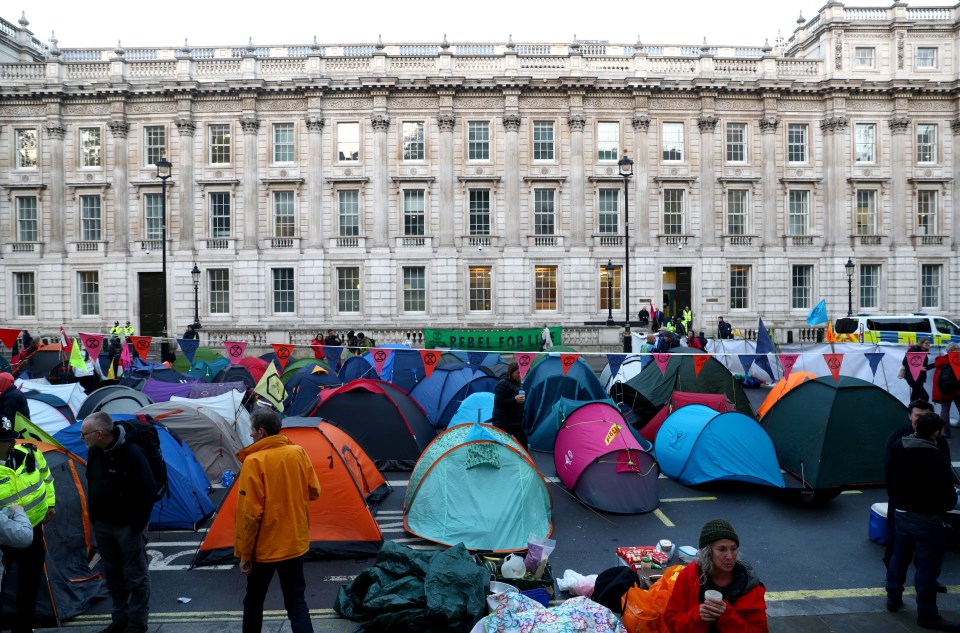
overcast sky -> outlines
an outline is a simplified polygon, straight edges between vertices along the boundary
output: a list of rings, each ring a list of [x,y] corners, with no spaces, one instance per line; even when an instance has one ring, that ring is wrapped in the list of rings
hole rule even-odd
[[[772,45],[779,30],[788,39],[800,13],[808,20],[814,17],[827,0],[638,0],[615,2],[548,2],[528,0],[485,0],[475,3],[427,0],[315,0],[311,2],[220,2],[213,0],[163,0],[154,2],[51,0],[29,2],[5,2],[0,16],[15,24],[25,10],[30,29],[40,41],[47,41],[54,31],[61,48],[114,48],[119,39],[125,48],[153,46],[182,46],[186,37],[191,46],[231,46],[245,44],[250,36],[257,45],[309,44],[315,35],[321,44],[375,43],[381,34],[384,43],[440,43],[445,32],[450,42],[503,42],[512,34],[515,42],[565,43],[575,38],[629,44],[639,39],[646,44],[701,44],[705,36],[711,45],[761,46],[768,37]],[[952,6],[945,0],[912,0],[908,6]],[[850,0],[846,6],[889,7],[893,3]]]

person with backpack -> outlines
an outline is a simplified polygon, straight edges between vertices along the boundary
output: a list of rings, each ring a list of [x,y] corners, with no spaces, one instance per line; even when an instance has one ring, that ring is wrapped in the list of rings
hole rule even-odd
[[[83,419],[80,437],[88,448],[87,474],[88,494],[88,512],[103,563],[107,587],[112,601],[111,623],[99,633],[147,633],[148,624],[150,581],[145,532],[160,489],[144,445],[152,445],[152,434],[139,426],[149,426],[149,422],[116,424],[106,412],[96,412]],[[155,451],[159,454],[159,440]],[[156,435],[156,428],[150,428]]]
[[[960,382],[949,360],[950,352],[960,353],[960,344],[951,343],[946,346],[943,355],[934,358],[933,401],[940,403],[940,416],[944,419],[943,437],[951,438],[950,412],[955,403],[960,412]]]

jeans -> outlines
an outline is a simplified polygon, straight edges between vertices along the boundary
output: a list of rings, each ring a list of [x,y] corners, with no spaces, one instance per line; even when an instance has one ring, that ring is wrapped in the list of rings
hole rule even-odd
[[[12,618],[13,622],[11,629],[13,633],[29,632],[33,630],[36,606],[46,554],[43,527],[42,523],[33,528],[33,540],[30,546],[22,549],[3,547],[3,555],[6,560],[7,572],[15,564],[17,571],[16,612]],[[5,620],[2,616],[2,607],[0,607],[0,620]],[[2,585],[6,586],[6,577]]]
[[[279,577],[284,605],[291,623],[292,633],[314,633],[305,597],[306,585],[303,570],[303,556],[295,558],[271,563],[253,562],[251,572],[247,577],[246,594],[243,601],[243,633],[259,633],[262,629],[264,603],[269,586],[275,572]]]
[[[924,620],[938,618],[938,609],[936,603],[938,578],[940,574],[946,542],[944,526],[941,519],[937,516],[906,512],[898,512],[895,521],[894,551],[888,567],[886,579],[886,590],[889,595],[900,597],[903,591],[907,572],[911,559],[914,561],[915,571],[914,583],[916,587],[918,618]]]
[[[134,531],[128,526],[118,526],[95,522],[93,526],[99,551],[103,561],[106,583],[112,602],[111,620],[120,625],[144,626],[148,624],[150,589],[149,566],[146,553],[146,539],[144,531]]]

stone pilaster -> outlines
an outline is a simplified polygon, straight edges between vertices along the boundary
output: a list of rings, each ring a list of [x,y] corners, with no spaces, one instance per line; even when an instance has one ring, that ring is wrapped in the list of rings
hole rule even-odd
[[[581,246],[586,244],[585,223],[585,194],[584,189],[585,175],[583,134],[586,124],[586,117],[581,114],[571,114],[568,118],[568,124],[570,128],[570,146],[571,150],[570,165],[570,209],[572,233],[571,240],[573,246]],[[556,150],[559,158],[559,145]]]
[[[960,200],[960,154],[957,150],[960,145],[960,118],[951,120],[951,127],[953,135],[953,147],[952,174],[953,176],[951,186],[952,210],[952,223],[949,228],[945,226],[950,236],[950,242],[951,250],[953,250],[960,241],[960,206],[957,205]],[[940,205],[944,207],[947,205]]]
[[[700,136],[701,175],[700,180],[701,238],[701,242],[704,247],[716,245],[717,241],[715,201],[715,136],[715,129],[719,119],[712,115],[702,115],[697,120]]]
[[[503,124],[506,131],[504,168],[506,227],[506,245],[510,247],[517,247],[521,246],[520,211],[520,175],[519,152],[519,129],[521,121],[520,115],[515,113],[508,113],[503,116]]]
[[[181,249],[185,244],[193,251],[196,225],[196,205],[194,201],[195,191],[195,156],[194,141],[197,125],[191,118],[180,117],[175,122],[178,134],[178,158],[180,165],[179,173],[181,177],[178,183],[178,209],[180,220],[180,235]]]
[[[307,245],[311,248],[323,248],[323,220],[325,216],[323,210],[323,161],[318,159],[308,161],[308,181],[307,185],[308,199]],[[323,138],[322,133],[326,123],[320,114],[306,116],[305,123],[308,133],[308,152],[311,157],[323,157]]]
[[[111,119],[107,124],[110,131],[112,140],[113,172],[113,234],[108,237],[119,252],[127,252],[130,238],[130,218],[128,190],[128,173],[127,166],[129,125],[125,119]]]
[[[763,158],[761,175],[762,211],[763,248],[773,247],[778,241],[777,236],[778,219],[777,214],[777,199],[778,195],[776,153],[777,136],[776,132],[781,120],[773,114],[762,117],[760,121],[760,125]]]
[[[66,170],[63,139],[64,140],[66,129],[59,120],[48,121],[44,128],[50,145],[49,150],[51,160],[50,171],[50,183],[51,221],[50,250],[61,254],[65,252],[65,193],[64,174]]]
[[[454,185],[455,181],[454,170],[455,159],[454,154],[454,140],[453,135],[455,124],[455,116],[451,113],[443,113],[438,116],[439,140],[439,193],[440,197],[439,212],[439,239],[441,247],[450,247],[454,246],[455,217],[454,194]]]
[[[823,230],[825,246],[837,245],[844,231],[849,232],[851,220],[845,212],[848,207],[845,198],[846,189],[845,185],[846,147],[846,132],[848,128],[848,119],[844,116],[833,116],[822,120],[820,125],[823,136],[825,184]]]
[[[244,248],[256,251],[259,224],[258,169],[258,132],[260,125],[260,120],[254,116],[244,116],[239,121],[244,137],[244,152],[242,185],[243,197],[243,215],[244,221],[243,240]]]
[[[373,239],[373,245],[377,247],[388,247],[389,225],[389,174],[390,164],[387,143],[387,134],[391,121],[390,117],[384,113],[376,113],[371,116],[371,124],[374,130],[373,157],[372,165],[373,171],[373,212],[374,216]]]
[[[641,113],[635,113],[630,121],[634,131],[634,144],[632,153],[634,157],[634,176],[631,180],[633,189],[631,198],[634,211],[633,226],[637,227],[634,242],[638,247],[643,243],[655,248],[659,242],[650,229],[650,215],[648,207],[648,186],[650,165],[648,163],[649,158],[646,150],[648,141],[648,133],[651,122],[649,115]]]
[[[891,207],[892,211],[891,224],[891,248],[895,249],[907,244],[908,236],[914,234],[912,215],[907,208],[906,199],[906,190],[903,177],[893,177],[890,183]],[[889,120],[889,126],[891,133],[891,174],[907,174],[909,158],[907,152],[911,122],[909,118],[901,116],[895,116]],[[956,171],[958,161],[954,161]]]

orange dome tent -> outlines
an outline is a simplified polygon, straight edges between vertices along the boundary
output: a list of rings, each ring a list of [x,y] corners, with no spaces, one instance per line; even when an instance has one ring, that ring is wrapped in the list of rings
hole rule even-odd
[[[782,379],[773,385],[770,392],[767,396],[758,410],[758,418],[762,419],[765,414],[784,394],[788,392],[796,386],[808,380],[812,380],[817,377],[813,374],[808,372],[796,371],[791,373],[786,380]]]

